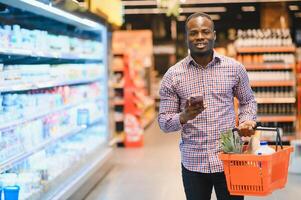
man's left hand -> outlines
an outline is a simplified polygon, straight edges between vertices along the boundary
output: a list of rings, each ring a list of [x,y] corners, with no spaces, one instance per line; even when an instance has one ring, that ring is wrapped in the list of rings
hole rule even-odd
[[[256,122],[252,120],[249,120],[245,121],[238,126],[239,134],[241,136],[251,136],[255,134],[255,132]]]

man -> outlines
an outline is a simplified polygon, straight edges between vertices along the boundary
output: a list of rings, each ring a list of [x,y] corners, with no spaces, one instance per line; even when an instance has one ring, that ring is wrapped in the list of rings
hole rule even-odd
[[[223,171],[223,166],[218,157],[218,153],[221,152],[220,137],[221,132],[231,129],[235,127],[235,114],[233,102],[233,98],[237,97],[239,101],[239,124],[238,128],[242,136],[249,136],[254,134],[257,106],[254,96],[251,89],[245,68],[239,63],[233,59],[217,54],[213,49],[216,36],[214,29],[214,24],[209,15],[202,13],[195,13],[187,18],[185,26],[186,30],[188,46],[190,53],[187,57],[177,63],[167,71],[162,80],[160,91],[160,98],[161,98],[159,115],[158,119],[160,127],[164,132],[171,132],[181,130],[181,140],[180,144],[182,168],[182,175],[186,198],[189,200],[210,200],[213,186],[218,200],[239,199],[243,199],[243,196],[231,196],[227,190],[225,177]]]

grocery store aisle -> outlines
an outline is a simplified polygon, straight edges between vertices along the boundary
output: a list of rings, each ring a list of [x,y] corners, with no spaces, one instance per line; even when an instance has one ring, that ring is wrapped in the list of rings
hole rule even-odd
[[[114,157],[114,167],[108,174],[94,189],[85,200],[122,200],[126,199],[131,200],[184,200],[185,198],[181,180],[180,167],[180,156],[178,146],[179,134],[175,133],[165,134],[161,132],[156,121],[147,129],[145,136],[145,146],[142,148],[133,149],[119,148],[116,149]],[[245,200],[256,200],[260,199],[265,200],[294,200],[301,196],[301,175],[289,175],[289,180],[285,189],[275,192],[268,197],[246,197]],[[214,192],[212,195],[212,200],[216,200]]]

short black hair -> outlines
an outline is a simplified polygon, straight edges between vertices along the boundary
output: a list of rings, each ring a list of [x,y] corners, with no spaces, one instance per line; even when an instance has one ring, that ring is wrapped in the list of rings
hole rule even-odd
[[[186,19],[185,24],[185,29],[187,33],[187,25],[190,20],[194,18],[199,17],[199,16],[204,17],[208,19],[212,22],[212,27],[214,31],[215,28],[214,23],[210,16],[208,14],[201,12],[197,12],[192,14]]]

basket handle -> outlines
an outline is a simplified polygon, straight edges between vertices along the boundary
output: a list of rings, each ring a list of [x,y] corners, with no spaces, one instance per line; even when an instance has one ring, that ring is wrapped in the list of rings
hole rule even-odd
[[[282,150],[283,148],[283,146],[282,141],[280,135],[280,131],[278,127],[267,127],[257,126],[257,124],[254,128],[254,130],[263,131],[270,131],[274,132],[272,131],[276,132],[276,151],[278,151],[278,146],[279,144]],[[233,137],[234,139],[234,132],[239,132],[238,128],[234,128],[232,129]]]
[[[283,146],[280,134],[280,131],[278,127],[267,127],[257,126],[253,129],[260,131],[270,131],[274,132],[272,131],[276,132],[276,151],[278,150],[278,146],[279,144],[282,150],[283,148]]]

